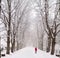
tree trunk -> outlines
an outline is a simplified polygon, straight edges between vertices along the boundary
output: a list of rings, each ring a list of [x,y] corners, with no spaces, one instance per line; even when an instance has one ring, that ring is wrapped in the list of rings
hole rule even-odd
[[[10,31],[8,29],[7,34],[7,49],[6,53],[9,54],[10,54]]]
[[[45,0],[45,18],[46,26],[48,31],[46,31],[50,34],[48,34],[49,38],[48,36],[48,41],[47,52],[51,51],[50,50],[51,38],[51,32],[48,20],[49,11],[48,6],[49,8],[48,0]]]
[[[19,50],[19,44],[17,40],[17,50]]]
[[[13,39],[12,47],[11,48],[11,52],[13,53],[15,49],[15,39]]]
[[[0,58],[1,58],[1,36],[0,38]],[[0,1],[0,17],[1,15],[1,0]]]
[[[9,0],[7,0],[9,13],[7,14],[9,15],[8,24],[7,36],[7,49],[6,53],[9,54],[10,54],[10,35],[11,23],[11,1]]]
[[[50,48],[51,42],[51,37],[49,35],[48,40],[47,51],[48,52],[50,52]]]
[[[54,55],[55,47],[55,39],[56,38],[52,39],[52,43],[51,54]]]
[[[1,58],[1,36],[0,38],[0,58]]]

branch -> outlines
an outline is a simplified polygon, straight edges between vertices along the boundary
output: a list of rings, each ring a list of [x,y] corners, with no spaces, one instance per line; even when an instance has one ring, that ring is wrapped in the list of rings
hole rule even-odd
[[[57,29],[60,25],[60,23],[56,25],[56,27]]]
[[[7,23],[8,21],[8,19],[3,10],[2,11],[3,14],[6,18]]]
[[[17,5],[13,8],[15,9],[11,10],[11,14],[17,7],[17,9],[22,7],[23,3],[24,5],[25,0],[20,4],[19,5],[19,0],[18,0]]]
[[[24,14],[28,5],[29,0],[27,2],[27,3],[24,8],[22,12],[20,17],[19,18],[17,22],[17,26],[14,32],[14,35],[16,35],[18,30],[19,25]],[[14,23],[13,24],[14,26]]]
[[[57,36],[59,32],[60,34],[60,30],[58,30],[56,34]]]
[[[30,1],[28,1],[22,12],[21,16],[19,17],[17,29],[19,27],[20,21],[21,20],[23,15],[25,11],[27,6],[28,6],[28,2]]]

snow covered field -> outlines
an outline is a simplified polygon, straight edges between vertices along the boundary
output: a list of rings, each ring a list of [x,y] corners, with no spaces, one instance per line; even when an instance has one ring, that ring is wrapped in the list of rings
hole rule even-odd
[[[49,55],[51,54],[45,52],[38,49],[38,51],[36,55],[33,47],[27,47],[25,48],[24,48],[15,52],[15,53],[8,55],[5,56],[7,57],[1,57],[4,58],[59,58],[53,55]]]

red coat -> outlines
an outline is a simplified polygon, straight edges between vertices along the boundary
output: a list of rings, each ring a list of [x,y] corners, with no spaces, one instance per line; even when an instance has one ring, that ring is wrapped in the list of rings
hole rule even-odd
[[[37,48],[35,48],[35,51],[37,51]]]

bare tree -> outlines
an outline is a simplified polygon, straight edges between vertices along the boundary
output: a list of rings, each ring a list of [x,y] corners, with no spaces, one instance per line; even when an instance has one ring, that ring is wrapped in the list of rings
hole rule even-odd
[[[11,27],[11,0],[7,0],[8,8],[8,25],[7,36],[7,49],[6,53],[9,54],[10,54],[10,39],[11,29],[10,31]]]
[[[49,25],[48,19],[49,11],[49,7],[48,0],[44,0],[44,7],[42,8],[41,2],[42,4],[41,0],[39,2],[41,3],[37,5],[41,7],[39,7],[40,11],[40,13],[43,23],[42,21],[44,29],[48,36],[48,41],[47,48],[47,52],[51,51],[50,50],[51,38],[51,29]]]
[[[49,16],[48,12],[49,14],[49,8],[48,10],[49,5],[48,4],[48,0],[45,0],[45,19],[46,27],[48,31],[46,31],[48,35],[48,43],[47,48],[47,52],[51,51],[50,50],[51,38],[52,34],[51,36],[51,29],[48,22],[48,14]]]
[[[51,54],[54,54],[56,41],[57,37],[57,36],[60,32],[60,30],[58,29],[60,26],[60,18],[59,20],[60,16],[60,0],[58,0],[56,6],[57,6],[55,10],[56,13],[55,14],[54,22],[51,30],[52,32],[52,43]],[[59,17],[59,18],[58,19],[58,17]]]
[[[18,30],[20,25],[23,20],[22,21],[23,17],[26,14],[25,12],[28,5],[28,1],[26,2],[26,5],[24,6],[23,11],[21,12],[21,14],[17,15],[17,12],[15,12],[14,20],[16,18],[16,16],[19,16],[19,18],[17,18],[17,24],[16,24],[16,21],[12,22],[12,25],[13,25],[13,31],[12,32],[13,32],[13,35],[12,35],[13,36],[13,39],[12,39],[12,47],[11,47],[11,52],[13,52],[15,48],[15,41],[17,41],[17,50],[19,49],[19,45],[22,45],[18,43],[19,40],[18,39],[15,39],[17,35],[18,36],[18,32],[20,31]],[[19,9],[22,9],[20,8],[18,9],[20,13],[20,10]],[[20,48],[22,48],[21,46]],[[24,0],[23,0],[24,3]],[[23,5],[21,6],[22,7]],[[22,3],[21,3],[22,4]],[[16,9],[15,9],[16,10]],[[18,38],[18,37],[17,38]]]
[[[8,16],[5,14],[5,11],[2,9],[2,12],[4,17],[3,19],[3,22],[6,28],[6,31],[7,31],[7,51],[5,52],[8,54],[10,53],[10,43],[12,43],[11,51],[13,52],[14,49],[16,49],[14,48],[15,47],[15,38],[16,38],[16,36],[18,33],[19,24],[20,24],[20,22],[24,14],[25,14],[25,10],[26,10],[26,8],[28,5],[26,4],[22,12],[21,12],[21,14],[19,14],[17,13],[17,15],[15,15],[15,13],[13,13],[14,11],[17,8],[19,11],[20,12],[21,7],[23,7],[23,5],[22,6],[23,2],[26,0],[23,0],[23,2],[21,4],[19,3],[19,5],[18,5],[18,3],[17,4],[14,8],[13,10],[11,10],[11,4],[12,4],[12,1],[9,1],[7,0],[8,10],[7,14],[8,14]],[[16,22],[12,22],[13,20],[12,16],[16,17],[16,16],[19,16],[18,18],[16,18],[17,19],[17,25],[16,25]],[[13,38],[11,38],[11,30],[13,34],[12,36],[13,36]],[[13,28],[13,31],[10,29]],[[18,2],[20,1],[18,0]],[[19,6],[19,8],[17,8]],[[10,41],[12,39],[12,41]],[[27,1],[28,4],[28,1]],[[16,12],[16,11],[15,11]],[[12,13],[13,13],[13,14]],[[18,41],[19,41],[19,40]]]
[[[48,16],[49,14],[48,13],[49,11],[48,11],[48,1],[47,0],[45,0],[45,19],[46,20],[45,23],[46,23],[46,27],[47,27],[46,33],[47,32],[47,35],[48,35],[48,46],[47,46],[47,52],[49,52],[50,51],[50,45],[51,45],[51,53],[53,55],[55,50],[56,37],[59,32],[58,28],[60,26],[60,23],[59,22],[57,23],[58,8],[56,8],[56,13],[54,19],[53,19],[53,25],[52,26],[49,26],[48,18],[49,19]],[[51,44],[52,44],[52,45]]]
[[[47,47],[47,52],[50,52],[51,43],[52,35],[51,26],[49,24],[49,20],[48,22],[49,18],[48,15],[49,17],[49,7],[48,0],[44,0],[44,4],[45,2],[44,6],[44,10],[43,12],[41,8],[40,11],[40,13],[42,17],[44,29],[48,36],[48,40],[47,38],[48,41],[47,44],[48,42]],[[44,15],[44,16],[43,17],[43,15]],[[44,19],[46,20],[43,20]]]

